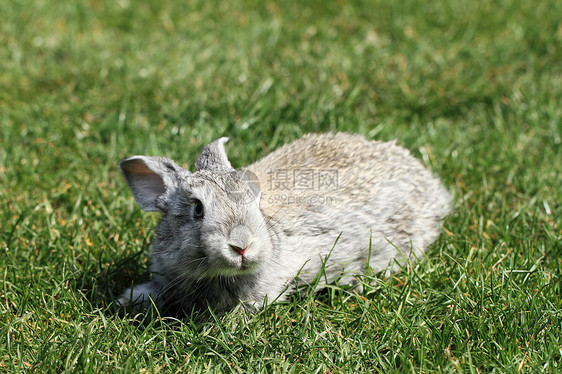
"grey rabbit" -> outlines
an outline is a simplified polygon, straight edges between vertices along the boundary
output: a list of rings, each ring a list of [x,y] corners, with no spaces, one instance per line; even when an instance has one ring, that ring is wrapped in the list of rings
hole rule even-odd
[[[182,310],[208,308],[228,310],[241,303],[250,308],[260,309],[266,303],[285,300],[298,284],[311,284],[319,272],[323,272],[318,288],[329,282],[352,285],[367,265],[376,271],[394,271],[400,265],[416,260],[439,235],[441,219],[451,211],[451,197],[439,180],[405,149],[392,142],[370,141],[361,136],[345,133],[307,135],[271,153],[248,167],[237,170],[232,168],[223,146],[228,138],[221,138],[205,146],[196,160],[193,173],[162,157],[135,156],[121,161],[120,166],[135,199],[142,210],[163,212],[153,241],[150,265],[152,280],[126,290],[118,301],[124,307],[147,308],[153,299],[159,309],[173,306]]]

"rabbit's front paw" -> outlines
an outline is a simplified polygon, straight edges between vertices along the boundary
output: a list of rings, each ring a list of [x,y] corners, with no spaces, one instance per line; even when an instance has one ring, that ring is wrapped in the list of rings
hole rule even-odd
[[[156,286],[153,282],[148,282],[128,289],[124,291],[122,296],[116,301],[124,308],[146,309],[152,302],[150,301],[155,299],[157,295],[157,291]]]

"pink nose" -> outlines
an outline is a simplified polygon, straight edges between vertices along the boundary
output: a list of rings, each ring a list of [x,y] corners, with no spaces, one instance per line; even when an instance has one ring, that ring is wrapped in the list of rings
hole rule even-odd
[[[229,245],[231,249],[232,249],[240,255],[244,255],[245,252],[247,248],[243,248],[230,244]]]

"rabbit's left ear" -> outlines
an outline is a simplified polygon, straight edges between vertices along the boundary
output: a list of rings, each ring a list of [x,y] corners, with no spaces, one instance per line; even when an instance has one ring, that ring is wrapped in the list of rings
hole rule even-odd
[[[195,166],[196,170],[209,170],[217,172],[226,172],[234,170],[229,161],[225,151],[224,144],[228,141],[228,137],[223,137],[212,142],[204,147],[195,162]]]

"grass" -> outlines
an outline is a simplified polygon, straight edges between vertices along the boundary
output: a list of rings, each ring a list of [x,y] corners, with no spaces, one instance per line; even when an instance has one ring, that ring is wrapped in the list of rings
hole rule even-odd
[[[0,251],[0,371],[11,372],[387,372],[559,372],[562,368],[561,240],[562,236],[562,64],[562,3],[553,0],[435,1],[223,1],[72,1],[10,0],[0,3]],[[163,154],[191,167],[200,146],[220,136],[230,136],[228,151],[234,166],[243,166],[304,133],[337,130],[361,133],[372,139],[396,139],[437,174],[455,195],[455,212],[445,220],[443,234],[418,266],[396,274],[392,279],[366,275],[371,282],[359,296],[337,286],[319,294],[297,297],[251,316],[237,311],[207,320],[121,315],[110,303],[126,287],[147,277],[147,251],[157,218],[138,209],[116,167],[118,160],[133,154]]]

